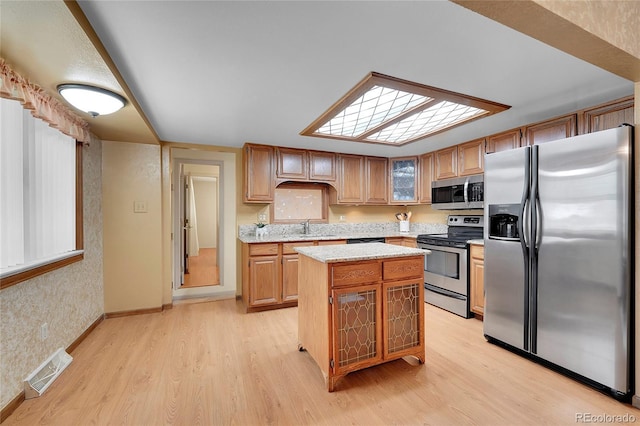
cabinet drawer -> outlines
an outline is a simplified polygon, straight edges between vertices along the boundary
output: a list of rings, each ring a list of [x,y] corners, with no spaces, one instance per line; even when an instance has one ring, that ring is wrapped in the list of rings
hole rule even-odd
[[[278,254],[278,243],[261,243],[259,244],[249,244],[249,256],[274,255]]]
[[[351,285],[376,282],[382,280],[382,264],[379,262],[369,262],[365,263],[361,263],[340,265],[332,267],[331,277],[333,287],[347,286]]]
[[[406,259],[387,261],[383,262],[383,272],[384,280],[395,280],[415,278],[421,278],[424,272],[424,263],[422,258],[409,258],[411,259]]]
[[[289,242],[283,243],[283,254],[297,254],[297,253],[294,249],[294,247],[307,246],[313,246],[315,242],[311,241],[303,241],[299,242]]]

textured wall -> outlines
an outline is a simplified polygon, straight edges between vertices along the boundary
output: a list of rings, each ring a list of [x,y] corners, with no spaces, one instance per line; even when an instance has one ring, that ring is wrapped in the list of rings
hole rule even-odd
[[[100,141],[93,141],[90,146],[83,148],[84,248],[84,260],[5,289],[0,292],[0,407],[4,407],[23,390],[23,379],[36,368],[59,347],[68,347],[94,322],[104,313],[103,283],[102,246],[101,163],[102,149]],[[44,341],[40,341],[40,326],[47,322],[50,336]]]
[[[534,0],[539,4],[553,12],[578,25],[593,34],[640,59],[640,10],[640,2],[636,1],[582,1]]]

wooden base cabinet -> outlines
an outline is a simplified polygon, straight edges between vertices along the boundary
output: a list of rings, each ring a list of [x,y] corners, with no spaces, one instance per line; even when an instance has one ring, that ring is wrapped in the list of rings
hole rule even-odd
[[[247,312],[251,312],[284,307],[296,306],[298,289],[298,255],[292,247],[314,245],[314,241],[302,241],[304,242],[268,243],[243,243],[243,265],[242,278],[243,284],[242,297]]]
[[[298,302],[298,275],[299,255],[293,248],[303,246],[345,244],[346,240],[310,240],[305,241],[256,243],[243,243],[242,248],[242,299],[245,306],[246,312],[252,312],[296,306]]]
[[[484,314],[484,245],[471,245],[470,252],[470,308],[477,318],[482,319]]]
[[[307,351],[314,359],[322,371],[328,391],[334,391],[338,380],[351,372],[402,357],[413,356],[421,363],[425,361],[423,265],[425,259],[421,256],[326,264],[301,254],[299,273],[299,349]]]

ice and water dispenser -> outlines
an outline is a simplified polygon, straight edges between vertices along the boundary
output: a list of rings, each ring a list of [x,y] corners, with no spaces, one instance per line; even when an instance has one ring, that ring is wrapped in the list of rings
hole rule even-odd
[[[489,239],[520,239],[519,230],[519,224],[521,208],[521,204],[497,204],[493,205],[489,205]]]

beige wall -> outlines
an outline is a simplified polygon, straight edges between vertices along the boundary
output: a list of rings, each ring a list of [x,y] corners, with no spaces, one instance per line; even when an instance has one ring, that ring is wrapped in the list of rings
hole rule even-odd
[[[68,347],[92,324],[101,317],[104,311],[102,233],[101,160],[101,141],[95,140],[83,148],[83,184],[84,260],[26,281],[0,291],[0,409],[4,407],[23,391],[23,379],[49,357],[56,349]],[[40,325],[48,323],[49,337],[43,342],[40,338]]]
[[[103,183],[102,187],[104,228],[104,305],[106,313],[156,308],[162,307],[163,298],[162,232],[161,223],[162,218],[161,179],[161,154],[159,146],[133,143],[103,142]],[[146,202],[147,213],[133,213],[134,201]]]
[[[363,205],[355,206],[333,205],[329,205],[328,223],[373,223],[396,222],[395,213],[400,212],[412,211],[411,221],[415,223],[437,223],[446,224],[447,215],[452,212],[433,210],[430,205],[421,204],[423,205],[407,206],[400,205],[392,206],[387,206]],[[252,224],[257,222],[259,215],[264,214],[268,222],[271,221],[269,204],[252,204],[248,205],[243,205],[243,214],[238,220],[238,225]],[[464,214],[482,214],[482,211],[478,211]],[[343,215],[344,221],[340,219]]]

